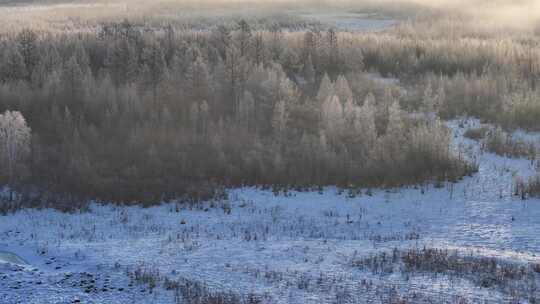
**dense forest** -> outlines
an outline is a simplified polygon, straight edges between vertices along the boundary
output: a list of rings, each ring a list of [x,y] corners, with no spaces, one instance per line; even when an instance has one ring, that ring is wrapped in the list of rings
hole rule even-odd
[[[223,187],[247,185],[272,186],[277,189],[320,187],[330,185],[348,188],[412,185],[432,181],[454,181],[474,171],[476,166],[452,149],[450,132],[439,119],[470,115],[499,124],[507,129],[520,128],[539,130],[540,108],[538,82],[540,77],[538,39],[535,33],[522,37],[503,38],[469,29],[455,32],[460,38],[439,36],[448,24],[441,22],[426,31],[425,20],[406,22],[395,29],[382,33],[341,32],[331,28],[285,31],[277,26],[255,27],[242,19],[205,30],[177,28],[171,25],[152,27],[130,21],[101,23],[95,30],[60,34],[44,30],[22,29],[0,36],[0,112],[9,111],[2,116],[21,138],[16,149],[3,149],[2,178],[15,189],[22,189],[40,203],[51,198],[69,204],[81,197],[122,202],[166,200],[179,197],[200,198],[220,195]],[[407,89],[372,81],[373,72],[400,79]]]
[[[0,0],[0,304],[30,303],[293,304],[399,304],[540,303],[540,0]]]

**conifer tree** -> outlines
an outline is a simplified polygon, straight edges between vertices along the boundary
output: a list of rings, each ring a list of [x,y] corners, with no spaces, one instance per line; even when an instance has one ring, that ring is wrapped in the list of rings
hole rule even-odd
[[[352,101],[353,97],[353,93],[350,87],[347,79],[342,75],[339,75],[337,79],[335,85],[335,92],[339,98],[342,103],[344,103],[351,99]]]
[[[321,105],[329,99],[327,98],[335,94],[334,87],[334,86],[329,76],[325,73],[321,81],[316,99],[319,103],[319,105]]]
[[[22,79],[27,76],[27,69],[25,64],[24,59],[17,48],[7,46],[4,52],[4,55],[2,59],[2,68],[0,72],[4,81],[14,81]]]
[[[342,105],[339,99],[336,95],[330,95],[327,99],[323,106],[323,122],[328,135],[333,142],[338,142],[340,137],[343,133],[345,125],[345,119]]]
[[[251,123],[255,115],[255,101],[253,96],[251,92],[245,91],[242,99],[240,100],[238,120],[240,124],[247,128],[249,130],[253,124]]]
[[[163,51],[161,47],[155,42],[153,42],[143,50],[142,61],[143,59],[143,67],[144,79],[147,86],[151,88],[153,100],[155,104],[157,101],[157,89],[159,85],[165,74],[166,68],[166,64]]]
[[[241,66],[242,64],[241,59],[241,55],[237,48],[232,46],[227,49],[226,55],[225,66],[225,76],[228,83],[226,87],[228,92],[227,96],[232,104],[230,108],[233,114],[237,114],[239,100],[241,96],[239,92],[241,85],[242,74]]]
[[[262,33],[258,32],[255,36],[254,38],[253,45],[252,50],[253,48],[253,60],[257,66],[265,63],[266,62],[267,54],[267,48],[266,48]]]
[[[280,99],[275,105],[272,120],[272,125],[276,139],[278,143],[282,143],[284,138],[285,131],[289,113],[287,107],[285,99]]]
[[[17,39],[19,46],[19,50],[24,62],[27,71],[26,75],[30,76],[39,61],[38,38],[37,34],[32,30],[28,29],[24,29],[17,35]]]
[[[198,57],[194,62],[192,62],[188,68],[186,75],[188,92],[190,92],[191,99],[197,101],[208,100],[210,96],[210,82],[208,69],[206,64],[203,60],[202,57]]]
[[[212,44],[218,51],[221,57],[221,59],[225,59],[227,49],[230,47],[232,39],[231,30],[224,25],[219,25],[214,29],[212,30],[210,40]]]
[[[384,146],[385,154],[387,161],[394,162],[394,163],[398,162],[401,156],[401,150],[406,141],[405,134],[406,136],[404,123],[402,117],[402,111],[399,102],[395,101],[389,108],[389,115],[387,128],[384,137]]]
[[[316,74],[314,69],[311,55],[308,55],[307,59],[305,62],[303,69],[303,76],[307,83],[311,86],[315,81]]]
[[[239,21],[238,25],[239,29],[237,33],[236,41],[237,43],[237,47],[241,57],[247,56],[249,54],[252,43],[251,38],[252,40],[252,33],[250,25],[248,24],[246,20],[243,19]]]
[[[437,99],[434,95],[431,83],[429,81],[424,90],[424,91],[422,99],[422,110],[427,116],[431,117],[435,110]]]
[[[377,137],[377,132],[375,119],[376,111],[376,104],[375,97],[370,92],[367,96],[363,105],[359,109],[356,116],[356,127],[362,139],[362,143],[371,149],[373,149],[376,143]]]
[[[65,88],[66,98],[75,98],[78,96],[82,96],[82,92],[84,84],[84,76],[83,72],[80,67],[75,56],[72,56],[64,65],[62,72],[61,79]]]

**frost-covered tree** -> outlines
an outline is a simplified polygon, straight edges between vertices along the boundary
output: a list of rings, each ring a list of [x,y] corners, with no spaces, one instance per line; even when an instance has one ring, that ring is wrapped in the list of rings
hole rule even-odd
[[[375,97],[370,92],[366,98],[363,105],[359,108],[357,108],[356,116],[355,125],[354,129],[357,130],[360,141],[362,145],[366,146],[369,150],[373,149],[376,143],[377,139],[377,131],[375,122],[376,108],[375,101]]]
[[[345,62],[347,69],[351,71],[360,71],[364,70],[365,65],[364,64],[364,55],[361,48],[345,47],[344,47],[340,49],[341,55],[341,56]]]
[[[232,37],[230,29],[224,25],[220,25],[212,30],[210,38],[210,43],[216,48],[220,55],[223,60],[226,55],[227,48],[231,45]]]
[[[344,103],[343,109],[345,122],[347,127],[351,127],[354,128],[354,126],[357,114],[358,106],[356,106],[352,98],[352,97],[347,99]]]
[[[393,162],[397,162],[402,155],[401,151],[403,146],[406,142],[405,135],[406,135],[404,122],[402,117],[403,115],[401,108],[398,101],[395,101],[389,108],[388,124],[384,138],[383,148],[385,152],[385,156],[387,160]]]
[[[284,47],[284,36],[283,32],[281,28],[278,24],[274,24],[270,29],[270,36],[271,36],[270,40],[268,44],[269,48],[270,58],[273,60],[278,60],[282,55]]]
[[[240,90],[242,77],[242,68],[243,60],[241,55],[238,49],[233,45],[231,47],[227,48],[226,52],[225,69],[225,80],[228,84],[225,84],[226,92],[228,93],[227,97],[232,104],[230,108],[233,114],[236,114],[238,110],[238,105],[241,94]]]
[[[389,119],[386,134],[394,138],[398,138],[403,134],[404,130],[403,113],[400,106],[399,102],[395,101],[389,108]]]
[[[440,107],[442,107],[446,102],[447,97],[446,92],[443,85],[439,85],[437,92],[435,106],[435,111],[438,111]]]
[[[87,52],[85,48],[81,43],[82,42],[79,42],[75,44],[72,57],[73,56],[76,60],[83,74],[88,74],[90,71],[90,60]]]
[[[255,101],[252,93],[248,91],[245,91],[243,97],[240,99],[238,115],[238,120],[241,125],[249,129],[253,126],[252,122],[254,118],[255,114]]]
[[[205,136],[207,135],[208,127],[209,112],[210,108],[206,100],[198,102],[198,101],[192,103],[190,107],[190,112],[189,116],[191,123],[192,128],[198,133],[196,134],[201,134]]]
[[[339,98],[342,103],[344,103],[351,99],[352,101],[353,97],[353,93],[349,85],[347,78],[346,79],[343,75],[339,75],[337,79],[335,85],[335,92],[336,94]]]
[[[481,56],[472,55],[465,47],[456,48],[442,39],[435,45],[413,39],[369,34],[328,32],[323,34],[315,29],[303,34],[282,30],[277,23],[266,30],[251,29],[244,21],[232,32],[225,26],[216,26],[210,32],[178,28],[176,23],[155,28],[123,24],[103,24],[97,34],[90,32],[78,35],[50,34],[45,30],[39,32],[37,64],[29,72],[17,33],[10,33],[0,38],[0,108],[22,109],[32,125],[32,188],[50,193],[73,194],[82,198],[96,197],[113,201],[154,201],[207,191],[200,186],[238,185],[243,183],[293,185],[349,184],[370,185],[405,183],[426,172],[422,161],[411,162],[410,136],[415,136],[416,150],[421,151],[438,133],[433,121],[408,123],[398,107],[390,107],[400,100],[394,86],[365,75],[363,69],[408,80],[403,85],[423,83],[428,77],[439,91],[428,94],[440,99],[442,87],[447,94],[441,113],[445,110],[448,117],[461,112],[482,114],[481,109],[489,108],[495,119],[504,114],[506,120],[521,121],[538,128],[537,93],[513,94],[524,85],[519,67],[509,74],[506,62],[517,62],[502,49],[488,54],[481,48],[474,48]],[[429,148],[425,158],[437,163],[445,160],[432,154],[449,145],[444,140]],[[502,67],[496,71],[477,72],[487,64]],[[451,53],[452,57],[442,57],[441,50]],[[366,100],[361,107],[359,98],[366,96]],[[413,88],[408,88],[408,96],[413,96]],[[426,134],[437,134],[428,140]]]
[[[289,105],[297,101],[298,97],[299,94],[295,85],[282,71],[280,73],[278,70],[278,78],[279,76],[278,82],[279,86],[278,91],[278,99],[282,99],[286,101]]]
[[[134,46],[134,45],[127,40],[122,40],[108,46],[107,52],[105,60],[105,64],[110,71],[110,73],[116,85],[123,85],[132,82],[136,79],[139,67],[138,64],[138,55]]]
[[[41,54],[40,59],[37,64],[34,68],[32,72],[31,78],[31,82],[34,87],[39,88],[43,87],[48,81],[52,74],[56,73],[58,77],[58,71],[62,65],[62,59],[61,59],[57,49],[54,45],[50,45],[44,49],[43,54]]]
[[[287,107],[285,99],[280,99],[275,105],[272,120],[272,126],[277,140],[281,143],[283,140],[289,113]]]
[[[431,82],[427,82],[429,83],[425,87],[422,99],[422,111],[430,118],[435,111],[437,101],[437,97],[434,94]]]
[[[256,65],[260,65],[266,62],[267,60],[267,55],[268,51],[265,45],[265,42],[262,33],[257,33],[254,38],[252,46],[253,60],[254,61]]]
[[[388,127],[389,119],[389,110],[392,104],[393,104],[397,101],[393,94],[393,93],[390,87],[385,87],[384,92],[382,97],[377,99],[377,103],[376,106],[377,110],[376,115],[376,120],[377,130],[379,134],[385,133]]]
[[[340,68],[340,59],[339,50],[338,37],[337,32],[333,29],[329,29],[326,34],[325,45],[325,62],[326,70],[332,75],[336,75]]]
[[[142,58],[143,64],[143,76],[145,84],[151,89],[154,103],[158,102],[157,101],[157,90],[160,83],[163,79],[166,68],[166,64],[163,50],[157,42],[152,43],[143,50]]]
[[[320,43],[320,32],[308,31],[304,34],[303,44],[302,55],[304,60],[307,60],[308,57],[312,57],[312,61],[318,59],[318,51]]]
[[[207,101],[203,100],[201,103],[200,107],[199,116],[201,126],[201,130],[204,135],[206,136],[208,131],[208,124],[210,112],[210,107]]]
[[[38,40],[37,34],[33,30],[27,29],[23,29],[17,36],[17,40],[19,44],[19,49],[28,73],[27,76],[30,76],[35,67],[38,63],[39,59]]]
[[[82,70],[77,61],[76,57],[72,56],[65,64],[62,71],[61,79],[64,85],[66,94],[68,94],[68,98],[72,98],[77,96],[81,96],[84,84],[84,75]]]
[[[22,175],[21,168],[30,150],[30,143],[31,131],[21,113],[17,111],[7,111],[0,115],[0,165],[1,171],[7,173],[8,183],[11,189],[15,186],[16,177]],[[9,198],[12,200],[12,190]]]
[[[247,21],[243,19],[239,21],[238,26],[238,30],[235,38],[240,55],[242,57],[246,56],[249,52],[252,46],[252,31],[250,26],[247,22]]]
[[[303,76],[306,81],[308,84],[312,84],[315,80],[315,78],[316,74],[314,69],[311,55],[308,55],[306,62],[304,63],[303,72]]]
[[[12,46],[7,46],[3,51],[2,66],[0,70],[0,74],[3,81],[14,81],[19,80],[25,77],[27,73],[27,69],[25,64],[24,59],[18,49]]]
[[[281,141],[283,138],[290,114],[290,107],[298,100],[298,93],[294,84],[280,69],[277,70],[270,73],[272,78],[278,77],[275,80],[277,87],[277,93],[275,97],[277,100],[274,105],[272,121],[272,126],[277,138]]]
[[[200,116],[200,106],[198,102],[193,102],[190,107],[190,112],[189,116],[192,128],[196,130],[197,130],[199,120]]]
[[[329,96],[323,105],[323,114],[322,112],[324,126],[327,131],[327,133],[332,141],[337,141],[339,137],[342,133],[344,129],[345,123],[345,118],[343,114],[343,107],[339,99],[336,95],[331,95],[333,96]]]
[[[452,163],[452,156],[450,151],[451,133],[449,129],[438,119],[434,119],[420,124],[413,129],[410,133],[409,139],[405,148],[408,152],[410,162],[414,167],[422,169],[417,171],[418,175],[410,178],[419,178],[423,174],[440,174],[440,171],[447,170],[449,166],[456,165],[456,163]]]
[[[329,99],[327,98],[335,94],[334,88],[334,85],[330,79],[330,77],[325,73],[321,81],[317,95],[316,99],[319,103],[321,105]]]
[[[190,97],[194,100],[198,101],[207,100],[210,95],[210,82],[208,69],[206,64],[201,57],[199,57],[189,65],[186,75],[187,85],[187,89],[190,93]]]

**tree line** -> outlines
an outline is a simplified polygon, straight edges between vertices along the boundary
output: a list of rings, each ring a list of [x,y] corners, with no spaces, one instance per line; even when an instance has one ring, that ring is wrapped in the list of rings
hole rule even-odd
[[[351,188],[406,185],[431,181],[456,180],[475,169],[450,150],[451,133],[433,113],[436,109],[429,101],[420,107],[424,115],[409,116],[401,92],[389,86],[374,88],[365,80],[366,65],[373,65],[365,48],[355,47],[359,39],[331,29],[323,32],[285,33],[279,30],[254,31],[247,22],[240,20],[235,27],[217,26],[210,31],[178,30],[170,26],[154,30],[142,29],[128,22],[102,24],[96,32],[55,34],[25,30],[2,37],[0,44],[0,111],[18,111],[29,126],[28,153],[18,159],[17,182],[5,169],[9,161],[2,161],[2,179],[38,201],[47,200],[69,203],[85,198],[122,202],[153,202],[182,197],[198,199],[220,195],[222,187],[249,185],[270,186],[280,189],[302,189],[332,185]],[[443,98],[442,91],[434,89],[433,100]]]

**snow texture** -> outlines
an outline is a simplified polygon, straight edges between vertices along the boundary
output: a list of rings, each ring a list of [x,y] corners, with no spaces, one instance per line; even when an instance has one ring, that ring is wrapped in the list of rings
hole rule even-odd
[[[159,286],[153,290],[136,282],[126,274],[138,268],[154,269],[169,279],[181,278],[204,283],[211,291],[261,295],[269,303],[336,303],[342,298],[344,303],[385,303],[383,294],[418,294],[417,299],[425,298],[438,303],[450,303],[460,297],[476,302],[488,301],[497,303],[509,301],[509,295],[495,288],[482,288],[463,278],[426,274],[403,275],[398,272],[383,276],[351,266],[351,260],[398,248],[402,249],[430,247],[455,249],[464,254],[482,257],[492,257],[512,263],[538,263],[540,248],[540,201],[533,199],[524,201],[513,195],[513,182],[517,175],[525,179],[536,173],[536,163],[523,159],[509,159],[481,151],[478,143],[463,137],[465,129],[480,125],[475,119],[448,122],[455,135],[454,150],[478,162],[480,172],[455,184],[450,183],[437,187],[430,185],[389,190],[365,189],[360,196],[352,197],[345,191],[329,187],[321,192],[292,192],[275,196],[271,191],[249,188],[229,190],[229,200],[189,206],[171,203],[149,208],[93,204],[88,212],[66,214],[51,210],[23,210],[11,215],[0,217],[0,298],[3,303],[163,303],[175,303],[172,293]]]

